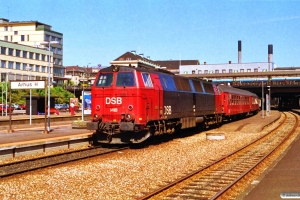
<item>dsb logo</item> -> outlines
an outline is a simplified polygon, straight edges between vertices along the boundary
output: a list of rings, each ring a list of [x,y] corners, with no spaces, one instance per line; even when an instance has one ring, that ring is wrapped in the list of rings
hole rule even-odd
[[[106,104],[122,104],[122,98],[120,97],[115,97],[109,98],[111,97],[106,97]]]

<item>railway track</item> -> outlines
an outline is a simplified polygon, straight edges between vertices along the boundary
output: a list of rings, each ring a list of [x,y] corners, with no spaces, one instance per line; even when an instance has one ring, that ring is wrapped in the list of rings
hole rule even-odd
[[[90,147],[90,148],[78,150],[70,151],[58,154],[45,156],[37,158],[30,159],[19,161],[3,164],[0,165],[0,178],[5,177],[38,169],[56,165],[64,163],[78,160],[83,159],[90,157],[97,156],[110,153],[121,150],[127,149],[128,147],[109,149],[110,148],[96,147]]]
[[[253,170],[278,148],[294,132],[298,125],[298,119],[293,113],[284,113],[285,119],[283,123],[265,135],[249,144],[228,155],[224,156],[218,160],[175,181],[159,187],[158,189],[145,195],[139,199],[196,199],[216,199],[222,197],[227,200],[227,192],[245,176]]]

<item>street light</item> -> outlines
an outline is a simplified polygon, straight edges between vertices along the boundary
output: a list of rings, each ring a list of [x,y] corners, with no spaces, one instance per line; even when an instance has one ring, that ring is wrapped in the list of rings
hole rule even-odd
[[[30,88],[30,104],[29,102],[30,106],[30,125],[32,125],[32,91]],[[31,82],[31,77],[32,73],[31,75],[32,69],[31,67],[26,67],[26,70],[29,71],[30,71],[29,81],[30,80]]]
[[[82,121],[84,121],[84,78],[83,80],[83,85],[82,98]],[[88,69],[88,65],[92,63],[88,63],[87,65],[87,69]],[[87,74],[87,73],[86,72],[86,74]]]
[[[262,118],[264,118],[264,91],[263,78],[262,81]]]
[[[47,102],[48,110],[48,132],[50,132],[50,60],[51,44],[59,44],[59,42],[57,41],[45,41],[47,42],[42,42],[39,44],[44,45],[48,45],[49,56],[48,59],[48,104]]]
[[[2,110],[1,108],[2,112],[2,118],[3,116],[3,93],[5,93],[5,91],[3,91],[3,82],[1,82],[2,90],[1,89],[2,93],[2,105],[1,103]]]
[[[269,91],[269,114],[271,114],[271,85],[267,86]]]
[[[6,84],[5,82],[6,88],[6,92],[5,90],[6,94],[6,107],[5,105],[6,109],[6,117],[7,115],[7,95],[8,93],[7,88],[8,90],[7,82],[9,81],[8,76],[8,74],[12,73],[9,71],[4,73],[6,73]]]

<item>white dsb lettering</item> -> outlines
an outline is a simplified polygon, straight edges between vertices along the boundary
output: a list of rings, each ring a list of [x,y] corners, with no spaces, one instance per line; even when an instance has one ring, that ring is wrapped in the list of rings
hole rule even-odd
[[[106,97],[106,104],[122,104],[122,98],[120,97],[115,97],[109,98],[111,97]]]

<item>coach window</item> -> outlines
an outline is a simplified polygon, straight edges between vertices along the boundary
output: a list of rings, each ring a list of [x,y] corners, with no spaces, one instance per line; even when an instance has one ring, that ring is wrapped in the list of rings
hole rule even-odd
[[[118,73],[117,76],[116,86],[134,86],[135,84],[134,80],[134,76],[133,73],[129,72],[120,72],[122,73]]]
[[[99,75],[97,80],[96,82],[96,86],[111,86],[112,84],[113,78],[113,74],[111,73],[107,73],[109,74],[101,74]]]
[[[149,73],[142,73],[142,76],[144,84],[146,87],[153,87],[152,81],[150,76]]]

